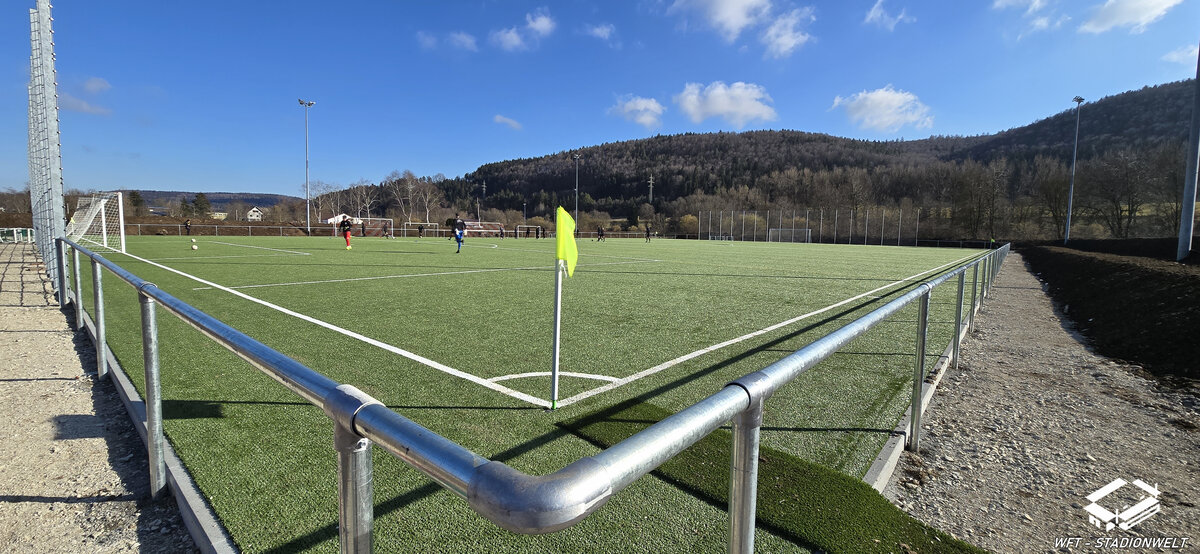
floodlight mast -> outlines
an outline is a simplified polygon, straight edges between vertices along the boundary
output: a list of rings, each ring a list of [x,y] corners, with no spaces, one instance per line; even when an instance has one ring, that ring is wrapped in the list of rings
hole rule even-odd
[[[1068,209],[1066,215],[1066,222],[1064,234],[1064,246],[1069,241],[1069,237],[1073,204],[1073,194],[1077,155],[1078,147],[1080,106],[1084,99],[1079,96],[1075,96],[1072,100],[1077,103],[1076,113],[1077,117],[1075,135],[1075,143],[1072,161],[1068,200]]]
[[[579,204],[578,200],[579,196],[578,173],[578,164],[581,154],[576,153],[572,155],[575,162],[575,209],[574,213],[576,224],[578,227],[579,217]]]
[[[308,109],[315,105],[315,101],[307,101],[302,99],[298,99],[299,104],[304,108],[305,116],[305,189],[306,211],[306,231],[308,236],[311,236],[311,203],[309,189],[309,151],[308,128]]]

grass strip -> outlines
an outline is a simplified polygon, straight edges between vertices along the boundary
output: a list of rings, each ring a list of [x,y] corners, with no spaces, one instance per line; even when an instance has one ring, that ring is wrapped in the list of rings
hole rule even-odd
[[[889,552],[923,552],[952,553],[984,551],[925,525],[893,505],[867,484],[858,479],[765,446],[760,449],[757,509],[757,526],[811,550],[846,553]],[[728,506],[729,470],[732,434],[724,429],[712,433],[652,472],[655,476],[704,501],[723,508]],[[601,448],[611,446],[673,414],[652,404],[632,400],[613,407],[561,423],[561,427]]]

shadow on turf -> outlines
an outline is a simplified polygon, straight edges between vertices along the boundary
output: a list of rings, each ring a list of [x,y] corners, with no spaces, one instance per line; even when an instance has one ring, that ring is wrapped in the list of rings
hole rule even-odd
[[[651,399],[764,351],[771,351],[773,347],[861,309],[864,305],[883,304],[902,291],[893,291],[860,305],[850,307],[757,347],[716,362],[707,367],[674,380],[621,403],[567,422],[556,423],[558,429],[547,432],[526,442],[496,454],[488,459],[495,461],[506,462],[566,436],[579,437],[601,448],[608,447],[578,432],[580,427],[602,422],[607,423],[621,420],[612,418],[633,406],[648,405]],[[280,554],[310,548],[322,542],[338,538],[338,522],[334,521],[325,526],[266,551],[272,554]],[[404,508],[441,490],[439,485],[431,483],[376,504],[373,515],[378,518]],[[679,483],[663,478],[684,492],[701,500],[722,508],[727,507],[727,502],[714,501],[712,496],[685,483]],[[764,528],[797,544],[812,546],[808,541],[786,529],[773,527],[759,522]],[[648,425],[658,422],[650,418],[634,418],[624,422]],[[833,429],[826,432],[860,430]],[[864,429],[863,431],[886,431]],[[808,429],[815,432],[821,429]]]

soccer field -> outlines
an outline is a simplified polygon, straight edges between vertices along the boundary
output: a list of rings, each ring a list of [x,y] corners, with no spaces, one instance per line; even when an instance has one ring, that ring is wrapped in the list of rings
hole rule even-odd
[[[578,433],[578,424],[640,404],[669,415],[709,395],[733,379],[760,369],[939,274],[978,257],[980,251],[861,246],[624,239],[579,242],[579,266],[563,288],[561,363],[557,410],[544,410],[550,405],[555,243],[551,240],[467,239],[460,254],[448,239],[354,239],[352,251],[334,238],[198,237],[196,251],[185,237],[130,237],[129,255],[105,254],[107,258],[172,294],[338,382],[353,384],[404,416],[481,455],[529,473],[545,474],[598,450],[597,439]],[[337,499],[331,424],[325,414],[172,316],[159,317],[165,428],[171,442],[237,542],[244,550],[336,549]],[[645,550],[722,550],[727,524],[724,509],[671,479],[645,477],[577,527],[542,537],[514,536],[475,516],[463,502],[388,455],[375,451],[376,546],[382,550],[407,550],[414,544],[431,545],[427,551],[616,551],[639,528],[652,537]],[[910,307],[774,395],[767,403],[762,441],[772,451],[861,477],[909,404],[916,308]],[[137,387],[143,384],[137,296],[127,284],[105,276],[108,342]],[[951,339],[956,288],[946,284],[933,292],[929,354],[936,357]],[[760,530],[759,545],[777,550],[797,548],[785,530]],[[727,480],[728,457],[711,461]],[[90,284],[90,270],[85,263],[80,276]],[[90,293],[83,304],[93,314]]]

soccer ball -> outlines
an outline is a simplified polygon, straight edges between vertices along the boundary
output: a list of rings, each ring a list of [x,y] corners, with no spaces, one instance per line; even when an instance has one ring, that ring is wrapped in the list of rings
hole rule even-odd
[[[198,249],[198,245],[194,244],[191,247],[192,250],[196,250]]]
[[[194,239],[191,239],[192,244],[193,243],[196,243],[197,242],[196,239],[192,238]]]

